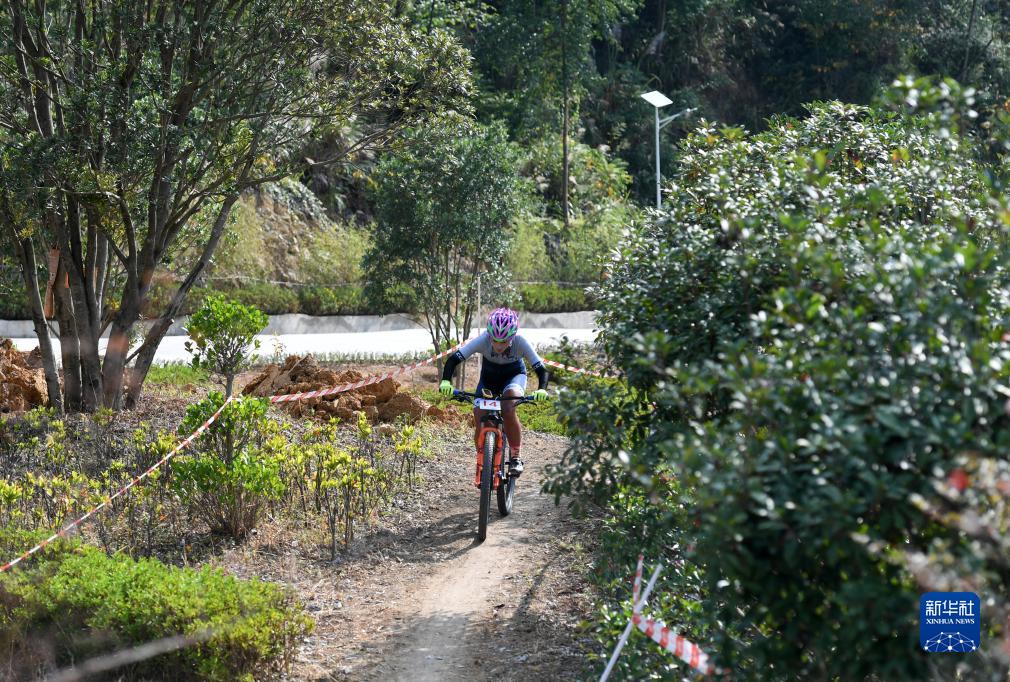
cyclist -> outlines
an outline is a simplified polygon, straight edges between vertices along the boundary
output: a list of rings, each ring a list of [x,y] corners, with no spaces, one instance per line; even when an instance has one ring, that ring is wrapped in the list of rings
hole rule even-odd
[[[457,366],[477,352],[482,354],[483,359],[479,381],[475,393],[482,396],[484,388],[496,395],[500,393],[505,397],[521,397],[525,395],[527,375],[523,361],[524,357],[538,376],[538,389],[530,395],[536,401],[546,400],[549,375],[542,361],[528,340],[518,334],[519,322],[517,312],[506,308],[498,308],[489,314],[486,331],[465,344],[448,358],[445,364],[439,390],[444,395],[451,395],[453,389],[450,381]],[[517,476],[523,471],[523,462],[520,456],[521,440],[521,428],[517,414],[517,401],[502,401],[502,414],[505,433],[511,448],[510,470]],[[484,411],[474,407],[475,446],[479,447],[480,425]]]

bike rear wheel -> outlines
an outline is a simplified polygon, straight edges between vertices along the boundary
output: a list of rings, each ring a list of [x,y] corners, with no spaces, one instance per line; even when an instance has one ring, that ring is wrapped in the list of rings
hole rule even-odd
[[[492,432],[488,432],[485,437],[483,451],[480,487],[480,502],[478,526],[478,541],[483,542],[486,538],[489,514],[492,484],[494,473],[493,469],[494,453],[496,445],[496,435]]]
[[[503,447],[502,460],[502,470],[504,474],[499,483],[497,490],[497,502],[500,515],[504,517],[511,513],[513,507],[514,495],[516,480],[514,476],[509,475],[509,469],[508,462],[510,458],[510,450],[506,442]]]

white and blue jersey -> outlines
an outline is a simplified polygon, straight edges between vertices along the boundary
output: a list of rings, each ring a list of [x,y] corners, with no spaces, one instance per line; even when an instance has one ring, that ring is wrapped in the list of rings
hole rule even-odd
[[[541,359],[530,342],[520,335],[513,336],[509,345],[502,353],[495,352],[489,335],[486,331],[465,344],[447,359],[443,374],[443,379],[450,380],[457,365],[479,352],[484,360],[481,366],[481,373],[477,390],[478,395],[484,387],[497,395],[513,387],[525,395],[527,379],[527,369],[523,362],[525,360],[538,375],[538,388],[547,388],[548,375]]]

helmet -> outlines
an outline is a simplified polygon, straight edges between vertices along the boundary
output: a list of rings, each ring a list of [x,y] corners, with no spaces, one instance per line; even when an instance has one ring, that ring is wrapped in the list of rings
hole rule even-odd
[[[487,331],[492,340],[498,342],[507,341],[517,334],[519,327],[519,323],[518,316],[516,312],[507,308],[498,308],[489,314],[487,326]]]

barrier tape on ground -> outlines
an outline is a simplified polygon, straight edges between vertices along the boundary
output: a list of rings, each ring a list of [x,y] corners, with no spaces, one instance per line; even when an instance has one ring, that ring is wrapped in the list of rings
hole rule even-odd
[[[106,507],[114,500],[124,494],[189,445],[213,423],[232,399],[231,396],[213,415],[164,457],[144,472],[134,477],[131,481],[90,511],[67,525],[61,530],[19,556],[0,567],[0,573],[4,572],[43,549],[57,539],[63,536]],[[272,403],[285,402],[344,392],[367,386],[431,363],[456,351],[462,343],[450,349],[427,359],[385,374],[371,377],[356,382],[320,390],[269,397]]]
[[[662,621],[644,618],[641,614],[635,613],[632,617],[633,624],[647,636],[657,643],[664,649],[670,652],[704,675],[714,674],[716,670],[711,664],[707,655],[696,645],[669,629]]]
[[[145,471],[135,477],[112,495],[107,498],[100,504],[82,516],[68,524],[64,528],[17,557],[0,567],[0,573],[4,572],[41,550],[57,539],[64,536],[73,529],[95,514],[111,504],[111,502],[122,495],[148,476],[179,452],[189,445],[214,422],[232,399],[230,396],[214,414],[185,439],[175,446],[172,451]]]
[[[589,375],[602,378],[613,378],[613,376],[596,371],[565,365],[561,363],[550,360],[542,360],[545,365],[556,367],[571,372]]]
[[[632,628],[636,627],[664,649],[669,651],[703,675],[725,674],[725,671],[716,668],[701,648],[674,632],[661,621],[644,617],[641,612],[661,570],[661,566],[657,565],[646,587],[644,593],[640,594],[644,555],[639,555],[633,586],[633,613],[600,679],[605,682],[611,672]]]
[[[124,486],[97,506],[42,542],[0,567],[1,574],[65,535],[139,483],[190,444],[212,424],[232,399],[230,397],[212,416],[164,457],[144,472],[136,476]],[[336,394],[359,389],[414,370],[420,367],[434,362],[458,350],[464,344],[458,344],[452,348],[426,359],[381,375],[376,375],[354,382],[317,390],[269,397],[271,403],[289,402]],[[599,376],[604,376],[598,372],[567,366],[553,361],[545,360],[546,364],[574,372]]]

